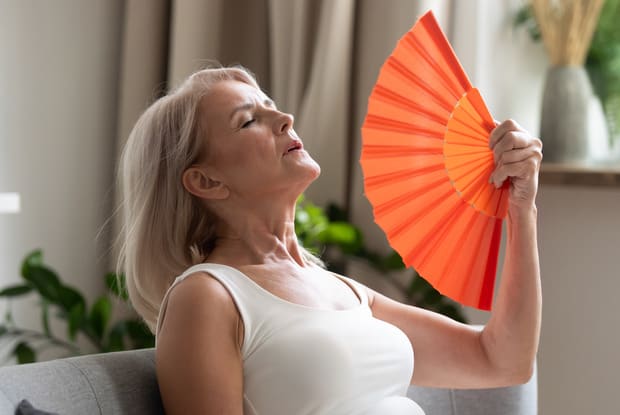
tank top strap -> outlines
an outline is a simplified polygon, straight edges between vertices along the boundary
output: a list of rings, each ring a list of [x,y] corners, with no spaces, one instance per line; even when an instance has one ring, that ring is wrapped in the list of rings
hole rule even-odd
[[[353,279],[336,273],[332,273],[333,275],[347,283],[357,295],[359,297],[362,307],[365,307],[369,306],[368,292],[366,287],[364,285]]]
[[[176,278],[168,289],[161,304],[157,322],[156,339],[164,317],[169,295],[176,285],[180,284],[184,280],[191,275],[197,272],[205,272],[220,282],[227,290],[231,296],[240,314],[244,327],[244,340],[242,348],[242,352],[244,357],[248,351],[250,341],[253,337],[254,327],[261,323],[258,320],[261,314],[261,310],[265,310],[269,305],[264,303],[264,297],[260,295],[256,295],[256,284],[243,274],[235,269],[226,265],[211,263],[201,263],[192,266]]]

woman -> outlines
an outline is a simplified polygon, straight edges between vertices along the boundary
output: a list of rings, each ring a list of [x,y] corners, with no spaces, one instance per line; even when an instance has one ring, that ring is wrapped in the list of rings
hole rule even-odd
[[[124,198],[124,241],[121,258],[127,277],[129,293],[134,306],[157,335],[156,363],[159,386],[167,414],[325,414],[334,415],[423,414],[421,408],[404,396],[410,383],[427,386],[462,388],[494,387],[522,383],[530,378],[538,344],[541,306],[540,282],[536,240],[536,209],[537,175],[541,159],[541,143],[512,121],[503,122],[493,131],[490,141],[498,165],[489,179],[497,186],[511,177],[507,250],[500,289],[489,321],[482,331],[415,307],[398,303],[348,278],[332,274],[298,244],[294,231],[295,200],[321,172],[293,130],[293,117],[278,110],[246,70],[239,68],[204,69],[192,75],[175,91],[155,102],[139,119],[124,150],[120,174]]]

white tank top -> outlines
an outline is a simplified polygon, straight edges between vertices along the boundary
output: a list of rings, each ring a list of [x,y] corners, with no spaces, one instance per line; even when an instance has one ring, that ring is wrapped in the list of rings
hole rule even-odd
[[[244,415],[424,415],[422,409],[406,395],[413,371],[413,351],[410,341],[399,328],[373,317],[364,286],[350,278],[339,277],[355,290],[362,303],[354,308],[343,310],[319,309],[289,302],[269,292],[237,269],[222,264],[202,263],[191,267],[175,280],[164,297],[158,319],[158,330],[170,290],[190,275],[199,271],[207,272],[217,279],[228,290],[238,309],[244,325],[244,337],[242,347],[244,386]]]

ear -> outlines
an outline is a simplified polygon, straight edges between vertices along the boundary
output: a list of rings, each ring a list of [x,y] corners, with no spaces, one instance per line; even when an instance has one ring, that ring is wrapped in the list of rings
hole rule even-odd
[[[225,184],[210,177],[202,166],[190,166],[183,174],[182,181],[185,189],[192,194],[202,199],[214,199],[218,200],[225,199],[229,196],[229,189]]]

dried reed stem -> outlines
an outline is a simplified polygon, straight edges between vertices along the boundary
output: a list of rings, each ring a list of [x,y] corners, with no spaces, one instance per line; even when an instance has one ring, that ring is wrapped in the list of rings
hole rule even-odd
[[[544,44],[548,52],[552,65],[582,65],[585,60],[598,20],[604,0],[531,0],[535,16],[541,31]]]

